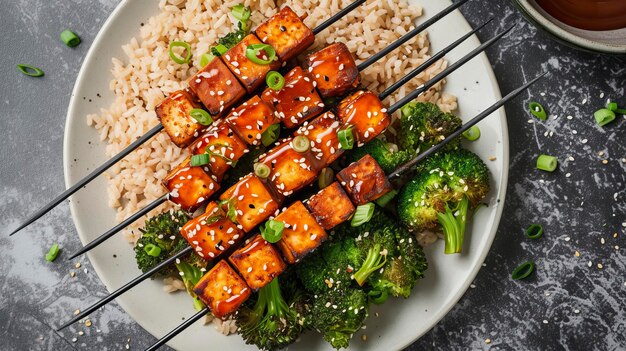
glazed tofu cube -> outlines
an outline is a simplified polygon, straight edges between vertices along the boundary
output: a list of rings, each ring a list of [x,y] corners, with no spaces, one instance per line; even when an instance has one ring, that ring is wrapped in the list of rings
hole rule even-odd
[[[197,121],[189,115],[192,109],[200,108],[201,106],[194,94],[187,90],[180,90],[172,93],[155,108],[157,116],[170,138],[177,146],[182,148],[186,147],[193,142],[201,130],[206,127],[196,122]]]
[[[208,306],[212,312],[214,316],[221,319],[235,312],[243,302],[245,302],[251,293],[251,290],[245,282],[225,260],[221,260],[208,272],[204,275],[194,287],[193,290],[200,300]]]
[[[312,215],[300,201],[297,201],[275,218],[275,220],[283,222],[285,225],[281,239],[277,244],[288,263],[292,264],[297,262],[310,252],[314,250],[322,244],[327,238],[327,234]]]
[[[258,96],[254,96],[240,106],[236,108],[227,116],[226,121],[231,127],[235,131],[239,134],[244,141],[251,145],[260,145],[262,133],[266,131],[272,124],[279,123],[274,114],[273,109],[259,98]]]
[[[353,163],[337,174],[337,178],[345,189],[348,195],[356,205],[362,205],[375,200],[386,194],[391,190],[391,186],[384,172],[375,160],[370,155],[366,155],[358,161]]]
[[[366,91],[359,91],[342,100],[337,109],[337,114],[339,118],[344,125],[353,125],[355,137],[360,146],[381,134],[389,125],[391,121],[386,109],[378,98],[374,93]]]
[[[258,290],[269,283],[277,276],[281,274],[285,269],[286,265],[277,249],[258,234],[247,244],[232,254],[229,258],[230,263],[233,265],[245,280],[249,287],[254,290]]]
[[[357,87],[360,83],[360,75],[356,64],[352,55],[344,43],[335,43],[324,48],[307,56],[302,66],[308,71],[311,78],[315,80],[318,91],[323,98],[340,96]]]
[[[163,183],[169,193],[169,200],[179,205],[184,211],[192,212],[204,204],[219,189],[219,185],[210,173],[208,167],[194,167],[190,166],[190,161],[191,157],[188,157],[164,178]]]
[[[212,126],[191,145],[190,150],[194,155],[208,153],[210,156],[210,162],[208,166],[212,174],[220,181],[225,173],[230,169],[234,162],[240,159],[243,155],[249,151],[248,146],[228,125],[222,121],[219,121]]]
[[[285,83],[282,89],[278,91],[268,88],[263,92],[262,98],[265,102],[274,107],[276,115],[287,128],[294,128],[322,113],[325,105],[316,90],[310,77],[300,67],[296,67],[285,75]]]
[[[240,180],[234,185],[223,193],[220,197],[223,203],[221,208],[228,213],[230,206],[234,206],[236,212],[237,222],[245,232],[248,232],[261,223],[271,215],[278,209],[279,203],[269,191],[260,179],[255,174],[250,174]]]
[[[289,196],[294,192],[313,182],[316,178],[319,167],[314,161],[314,157],[310,151],[301,153],[293,149],[292,138],[288,138],[275,147],[268,153],[260,157],[259,162],[267,165],[271,169],[268,178],[274,189],[280,194],[284,196]]]
[[[242,241],[244,237],[243,231],[238,228],[236,224],[229,220],[223,210],[215,202],[211,202],[207,206],[205,213],[187,222],[180,230],[181,235],[188,241],[189,245],[193,247],[196,254],[203,258],[210,260],[218,257],[226,250]]]
[[[214,59],[192,77],[189,80],[189,87],[198,97],[207,109],[211,116],[218,117],[239,101],[246,93],[246,91],[233,74],[224,63],[220,57]]]
[[[307,27],[296,13],[286,5],[277,13],[265,22],[258,26],[256,30],[256,34],[263,42],[272,46],[276,52],[281,61],[285,62],[295,57],[312,45],[315,39],[314,33]]]
[[[355,208],[350,199],[338,182],[334,182],[310,198],[306,205],[317,221],[324,229],[329,230],[346,221],[353,215]]]
[[[303,126],[297,131],[297,135],[303,135],[308,137],[311,142],[311,151],[315,158],[321,163],[321,168],[326,167],[336,160],[344,152],[338,139],[337,132],[339,130],[340,124],[336,119],[335,115],[331,112],[327,112],[313,121],[309,124]]]
[[[266,76],[269,71],[278,69],[280,65],[278,58],[270,64],[257,64],[250,60],[246,55],[246,50],[249,45],[263,44],[254,34],[250,34],[245,37],[236,45],[229,50],[222,56],[226,65],[232,71],[242,84],[248,93],[252,93],[264,83]],[[269,56],[262,50],[259,56],[257,55],[260,59],[267,60]]]

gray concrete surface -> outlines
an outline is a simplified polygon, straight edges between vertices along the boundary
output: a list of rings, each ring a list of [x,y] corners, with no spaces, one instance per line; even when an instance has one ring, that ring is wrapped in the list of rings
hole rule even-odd
[[[626,153],[624,117],[604,128],[597,127],[591,114],[610,98],[626,106],[626,59],[579,52],[556,43],[526,23],[506,0],[475,0],[461,9],[473,25],[495,14],[497,24],[480,34],[483,39],[508,25],[517,23],[515,34],[488,52],[504,94],[545,68],[554,73],[525,96],[506,106],[511,136],[511,168],[507,200],[498,235],[484,266],[471,288],[452,311],[435,328],[411,346],[409,350],[439,349],[566,350],[626,350]],[[62,169],[62,137],[69,97],[82,60],[101,26],[118,2],[114,0],[84,1],[4,0],[0,17],[0,83],[1,89],[0,112],[0,229],[0,350],[102,350],[141,349],[155,340],[113,303],[93,317],[93,327],[75,326],[57,334],[52,327],[74,310],[84,296],[102,296],[107,292],[84,258],[80,269],[63,263],[47,264],[43,258],[50,244],[58,241],[67,253],[77,250],[80,244],[65,203],[11,240],[5,234],[31,211],[64,189]],[[525,106],[531,99],[541,101],[555,117],[544,123],[531,123]],[[557,155],[562,162],[557,173],[536,172],[533,161],[539,153]],[[510,280],[510,273],[520,262],[535,259],[538,269],[531,279],[519,282]],[[57,40],[58,33],[67,27],[80,34],[83,43],[71,50]],[[36,80],[19,74],[14,65],[25,62],[43,68],[46,78]],[[544,224],[546,234],[540,241],[530,241],[522,235],[522,229],[534,222]],[[76,271],[77,278],[70,278],[70,271]]]

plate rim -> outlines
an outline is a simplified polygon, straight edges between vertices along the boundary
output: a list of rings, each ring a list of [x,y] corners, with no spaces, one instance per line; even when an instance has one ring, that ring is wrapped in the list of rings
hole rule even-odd
[[[494,218],[494,224],[486,234],[487,242],[483,250],[478,256],[477,264],[469,273],[461,288],[453,294],[449,300],[432,319],[432,324],[421,333],[416,334],[415,338],[404,341],[400,341],[394,345],[399,349],[404,348],[412,344],[435,327],[450,311],[467,291],[471,283],[479,272],[486,257],[490,251],[500,224],[506,197],[508,182],[510,155],[508,126],[505,108],[503,107],[494,112],[491,118],[498,117],[502,127],[502,176],[498,185],[498,192],[495,196],[498,201]],[[72,133],[73,117],[76,113],[79,99],[77,94],[85,83],[86,67],[98,58],[95,54],[105,37],[104,33],[112,26],[114,21],[132,0],[121,0],[102,25],[83,60],[72,91],[66,116],[63,141],[63,162],[64,180],[66,188],[72,185],[70,177],[71,170],[71,157],[69,153],[71,148],[71,141],[69,137]],[[492,85],[494,97],[497,101],[502,97],[500,88],[492,66],[486,54],[483,52],[477,57],[487,69],[487,77]],[[87,239],[79,228],[77,216],[77,204],[74,200],[69,202],[72,219],[81,243],[85,244]],[[161,337],[156,335],[140,321],[132,317],[128,312],[129,305],[123,300],[115,300],[131,318],[145,330],[156,338]],[[88,252],[89,259],[101,282],[109,292],[113,291],[101,276],[101,265],[93,261],[91,256]],[[464,15],[457,9],[452,13],[458,13],[463,20],[461,24],[466,31],[470,31],[471,27]],[[451,0],[443,0],[447,5],[451,4]],[[475,34],[471,37],[481,43]]]

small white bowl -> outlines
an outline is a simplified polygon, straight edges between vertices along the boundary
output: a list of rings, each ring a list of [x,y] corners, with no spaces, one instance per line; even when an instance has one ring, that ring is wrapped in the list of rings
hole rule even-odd
[[[626,55],[626,28],[607,31],[592,31],[576,28],[568,25],[560,21],[549,14],[538,5],[535,0],[513,0],[514,4],[520,9],[522,13],[528,20],[539,28],[545,30],[558,40],[574,47],[589,51],[612,54],[622,55]]]

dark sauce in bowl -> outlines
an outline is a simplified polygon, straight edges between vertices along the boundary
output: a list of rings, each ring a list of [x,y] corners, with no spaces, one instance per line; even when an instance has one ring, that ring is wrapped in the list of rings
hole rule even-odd
[[[537,0],[537,4],[552,16],[566,24],[577,28],[594,31],[601,31],[621,29],[626,28],[626,0]]]

